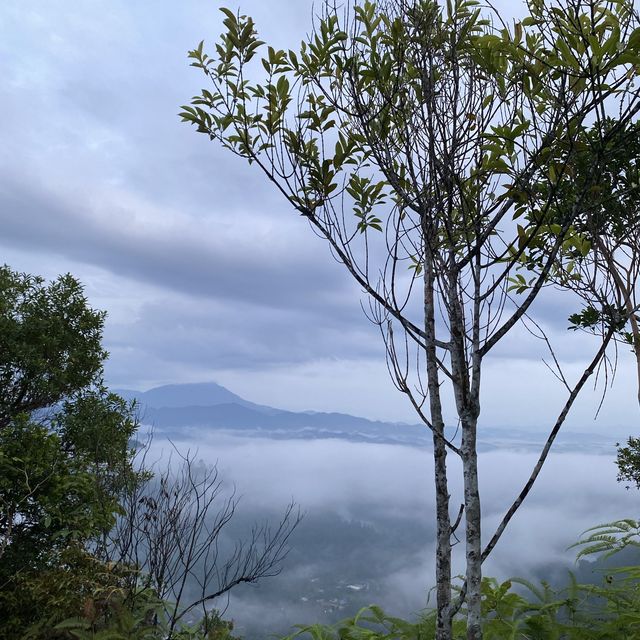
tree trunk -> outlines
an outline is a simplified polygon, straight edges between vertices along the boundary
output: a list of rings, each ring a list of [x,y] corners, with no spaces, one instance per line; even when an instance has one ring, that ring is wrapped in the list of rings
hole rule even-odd
[[[447,452],[443,439],[434,432],[434,467],[435,477],[437,530],[436,541],[436,578],[437,590],[436,599],[437,613],[436,640],[451,640],[452,636],[451,596],[451,524],[449,510],[449,498],[447,478],[446,458]]]
[[[436,516],[436,607],[437,611],[436,632],[436,640],[452,640],[451,592],[451,522],[449,510],[449,498],[446,459],[447,455],[445,439],[444,421],[442,411],[435,338],[434,274],[432,261],[428,256],[425,260],[424,281],[424,301],[427,380],[430,406],[430,414],[433,431]]]
[[[482,640],[481,601],[482,560],[481,537],[481,508],[478,481],[478,476],[476,442],[476,433],[477,423],[474,419],[468,421],[462,420],[462,442],[461,446],[463,467],[466,540],[466,579],[467,591],[466,595],[467,611],[467,640]]]
[[[465,523],[466,591],[465,596],[467,608],[467,640],[482,640],[481,600],[482,560],[481,533],[481,510],[478,480],[477,453],[477,420],[479,413],[479,364],[477,360],[477,333],[479,313],[476,308],[474,315],[473,348],[474,354],[472,362],[473,382],[470,378],[470,369],[465,344],[466,339],[465,322],[457,278],[451,278],[448,284],[449,321],[451,338],[451,367],[455,401],[462,432],[462,437],[460,450],[463,468],[464,503]],[[451,264],[456,263],[453,253],[450,257]]]

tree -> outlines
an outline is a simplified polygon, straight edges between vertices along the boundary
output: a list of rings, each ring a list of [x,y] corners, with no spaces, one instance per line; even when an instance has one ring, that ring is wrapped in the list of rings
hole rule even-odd
[[[176,451],[179,465],[172,464],[151,476],[141,477],[129,487],[122,500],[122,513],[109,536],[105,559],[123,566],[135,567],[136,571],[131,574],[129,592],[135,594],[137,585],[151,590],[160,598],[162,611],[167,621],[165,633],[167,639],[174,637],[188,619],[198,612],[202,615],[201,627],[205,635],[220,622],[209,607],[240,584],[255,583],[264,578],[278,575],[288,551],[287,543],[303,517],[291,502],[275,527],[267,523],[253,525],[247,540],[236,539],[231,546],[224,540],[228,526],[236,514],[239,501],[235,494],[226,492],[217,468],[196,461],[192,453],[181,454]]]
[[[3,621],[1,637],[15,637],[33,622],[74,611],[80,607],[88,589],[106,582],[96,581],[96,565],[83,549],[85,544],[113,527],[118,494],[128,478],[134,477],[129,441],[137,427],[133,406],[111,393],[101,383],[102,367],[106,354],[101,345],[104,314],[89,308],[80,283],[68,274],[46,285],[42,278],[18,273],[3,265],[0,271],[0,614]]]
[[[618,452],[616,461],[618,468],[618,481],[628,483],[627,488],[633,483],[637,489],[640,489],[640,438],[636,437],[630,437],[625,446],[618,445]]]
[[[101,382],[103,360],[107,356],[101,345],[104,313],[90,309],[79,282],[68,274],[47,285],[42,278],[18,273],[5,266],[0,269],[0,511],[0,617],[3,621],[0,637],[15,637],[32,623],[76,611],[91,588],[107,584],[97,577],[96,562],[86,553],[85,546],[113,528],[120,492],[136,475],[132,465],[133,451],[129,443],[138,426],[134,407],[107,390]]]
[[[84,540],[113,526],[118,493],[133,472],[131,465],[132,452],[129,442],[137,427],[133,406],[106,389],[101,380],[103,362],[107,354],[100,345],[105,314],[89,308],[81,284],[70,275],[62,276],[47,286],[41,278],[15,272],[5,265],[0,270],[0,465],[0,556],[5,570],[10,566],[15,572],[48,563],[50,553],[71,538]]]
[[[336,5],[326,0],[310,37],[295,52],[263,47],[251,18],[223,8],[225,30],[210,55],[201,43],[188,55],[210,82],[179,114],[209,138],[258,167],[294,210],[328,243],[332,253],[368,295],[372,319],[380,326],[392,378],[433,434],[437,533],[437,639],[452,638],[452,619],[465,604],[469,640],[481,638],[481,567],[531,488],[570,409],[589,378],[607,362],[608,348],[629,333],[638,357],[634,277],[620,285],[621,268],[638,263],[638,245],[626,241],[615,216],[625,214],[624,206],[612,211],[610,201],[636,200],[637,184],[618,180],[625,167],[616,164],[633,132],[640,103],[635,81],[640,65],[640,22],[631,0],[527,1],[528,16],[510,26],[474,0],[452,0],[444,7],[434,0],[363,0]],[[483,366],[496,347],[516,326],[534,327],[532,315],[546,285],[579,294],[586,302],[571,320],[573,327],[590,330],[599,337],[588,365],[575,381],[556,371],[568,395],[530,477],[494,533],[483,546],[476,446]],[[459,523],[464,522],[466,572],[461,594],[452,597],[452,536]],[[450,514],[448,455],[462,460],[464,495],[457,519]],[[446,428],[442,397],[446,386],[454,396],[460,438]],[[259,62],[267,76],[259,82],[251,64]],[[607,192],[612,180],[618,190]]]
[[[0,270],[0,428],[6,426],[16,415],[52,407],[65,398],[96,383],[101,373],[106,354],[101,345],[101,339],[105,315],[88,307],[81,284],[68,274],[47,285],[41,277],[15,273],[5,265]]]

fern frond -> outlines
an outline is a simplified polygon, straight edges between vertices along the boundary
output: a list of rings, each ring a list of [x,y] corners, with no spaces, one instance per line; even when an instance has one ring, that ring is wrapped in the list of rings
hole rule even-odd
[[[628,546],[640,546],[640,542],[635,538],[640,538],[640,522],[633,519],[623,519],[616,521],[595,526],[584,531],[582,535],[589,534],[568,548],[584,547],[576,555],[576,561],[587,555],[602,554],[603,559],[611,556]]]
[[[511,582],[519,584],[523,586],[535,596],[541,603],[545,603],[545,592],[536,585],[528,580],[521,578],[510,578]]]

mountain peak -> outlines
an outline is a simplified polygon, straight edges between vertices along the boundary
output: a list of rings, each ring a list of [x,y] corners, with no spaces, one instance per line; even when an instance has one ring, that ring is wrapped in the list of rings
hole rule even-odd
[[[152,408],[170,408],[196,406],[213,406],[221,404],[234,403],[242,405],[247,404],[245,400],[217,383],[211,382],[203,383],[179,384],[169,384],[153,388],[145,392],[131,391],[117,391],[124,397],[131,399],[135,398],[139,403]]]

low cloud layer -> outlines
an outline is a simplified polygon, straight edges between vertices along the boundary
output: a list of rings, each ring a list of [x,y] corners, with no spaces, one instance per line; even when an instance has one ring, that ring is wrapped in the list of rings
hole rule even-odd
[[[227,484],[235,486],[242,499],[239,511],[246,527],[253,518],[276,517],[293,497],[308,515],[292,542],[292,552],[281,576],[258,586],[235,591],[227,612],[243,628],[251,630],[256,620],[264,621],[265,630],[286,631],[287,624],[315,622],[319,615],[326,621],[343,618],[356,603],[377,602],[396,614],[407,615],[422,610],[434,580],[434,507],[430,453],[417,448],[393,445],[363,444],[333,440],[295,441],[249,440],[212,433],[198,435],[198,458],[209,464],[216,462]],[[617,484],[612,456],[565,453],[552,455],[536,486],[485,565],[485,573],[501,579],[512,577],[563,579],[565,568],[572,568],[576,552],[568,549],[586,529],[597,524],[635,515],[637,495]],[[535,461],[535,454],[503,450],[482,454],[480,467],[485,541],[491,535],[508,506],[520,490]],[[318,606],[324,596],[318,593],[319,584],[334,596],[346,598],[343,609]],[[460,481],[452,482],[452,511],[461,499]],[[363,594],[349,589],[348,584],[367,584]],[[197,446],[192,440],[175,443],[181,449]],[[459,557],[454,570],[463,570]]]

